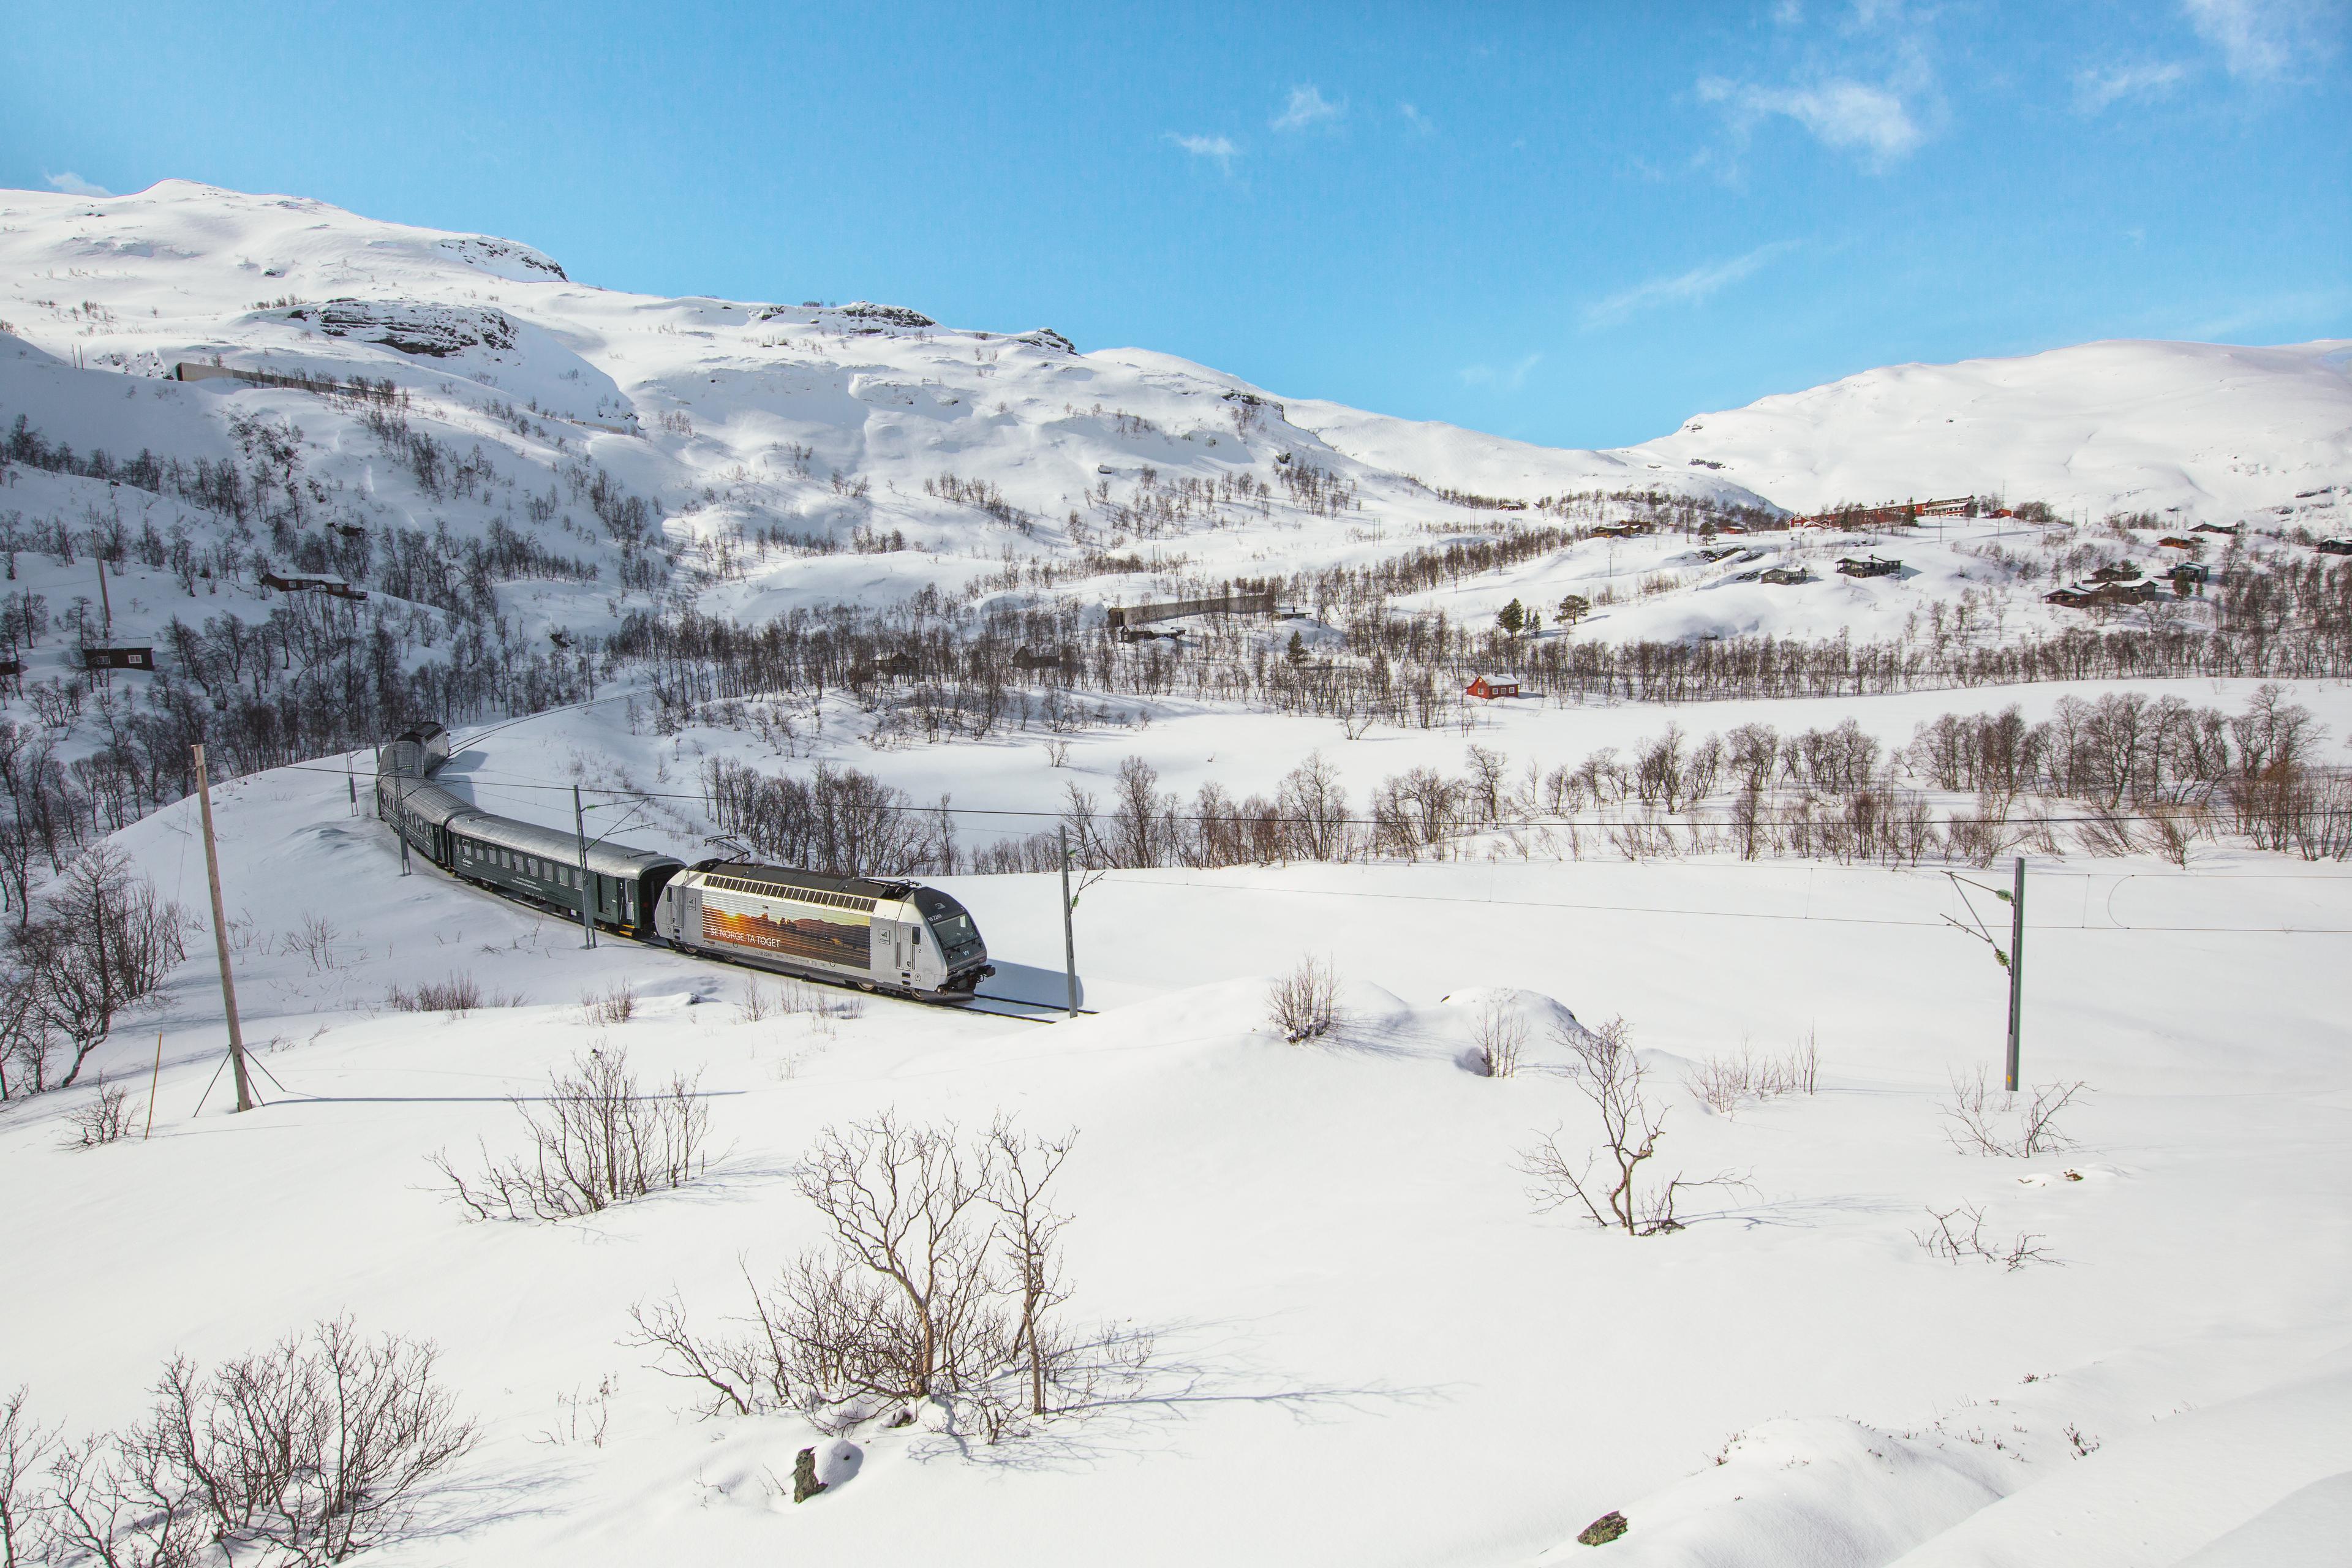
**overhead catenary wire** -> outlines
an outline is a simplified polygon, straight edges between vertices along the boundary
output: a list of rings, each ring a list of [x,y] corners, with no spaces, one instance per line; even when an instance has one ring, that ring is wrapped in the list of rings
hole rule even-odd
[[[499,791],[550,792],[568,795],[571,790],[624,799],[709,802],[703,792],[658,791],[534,781],[521,778],[493,779],[484,773],[461,774],[470,787]],[[1678,813],[1662,816],[1601,819],[1554,817],[1496,819],[1464,824],[1475,830],[1559,828],[1664,827],[1688,825]],[[979,806],[933,804],[866,805],[860,809],[927,816],[982,816],[1055,821],[1068,820],[1068,810]],[[2021,819],[2032,825],[2126,824],[2172,820],[2155,813],[2100,813],[2092,815],[2036,816]],[[1202,824],[1250,824],[1263,818],[1242,813],[1215,815],[1173,812],[1154,814],[1154,820]],[[1753,819],[1757,826],[1822,825],[1822,816],[1786,813],[1759,815]],[[1352,816],[1318,817],[1331,826],[1376,826],[1387,825],[1384,818]],[[2352,816],[2352,807],[2312,807],[2308,816],[2327,820]],[[342,777],[337,770],[295,763],[272,771],[330,773]],[[1930,817],[1927,826],[1948,826],[1955,821],[1977,822],[1979,818]]]
[[[1783,912],[1413,893],[1384,893],[1358,889],[1207,883],[1111,874],[1102,879],[1107,885],[1177,886],[1202,891],[1246,893],[1258,897],[1306,896],[1425,903],[1489,904],[1500,907],[1563,910],[1583,912],[1627,913],[1803,923],[1942,929],[1945,921],[1877,917]],[[2188,933],[2275,935],[2352,935],[2352,927],[2305,927],[2032,924],[2028,930],[2084,933]]]

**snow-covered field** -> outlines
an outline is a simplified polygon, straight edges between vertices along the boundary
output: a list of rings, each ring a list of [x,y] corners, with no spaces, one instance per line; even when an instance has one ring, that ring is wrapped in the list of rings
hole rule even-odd
[[[283,772],[228,785],[217,802],[248,1036],[261,1045],[263,1110],[225,1115],[216,998],[201,961],[171,985],[152,1139],[68,1152],[56,1095],[0,1122],[0,1180],[12,1194],[7,1375],[77,1426],[125,1420],[174,1349],[209,1359],[335,1311],[433,1338],[487,1439],[436,1508],[436,1531],[386,1561],[614,1562],[837,1551],[992,1561],[1510,1563],[1583,1551],[1569,1538],[1612,1509],[1633,1521],[1612,1560],[1675,1563],[2172,1562],[2352,1462],[2342,1351],[2352,1173],[2334,993],[2352,911],[2343,874],[2258,857],[2035,868],[2028,974],[2027,1079],[2088,1081],[2072,1152],[2017,1162],[1956,1153],[1938,1127],[1949,1072],[1998,1061],[2005,1002],[2000,973],[1940,918],[1959,909],[1945,876],[1807,865],[1509,864],[1118,873],[1081,900],[1079,957],[1097,1016],[1045,1026],[868,999],[856,1018],[740,1018],[740,973],[575,932],[398,863],[331,773]],[[1070,1176],[1075,1311],[1151,1330],[1159,1363],[1134,1393],[1025,1441],[971,1449],[929,1432],[859,1430],[856,1481],[798,1509],[776,1496],[796,1450],[822,1439],[797,1418],[697,1419],[691,1393],[622,1345],[629,1303],[677,1289],[711,1313],[816,1234],[789,1173],[818,1127],[885,1109],[977,1125],[1001,1111],[1082,1136]],[[435,1191],[427,1154],[515,1136],[506,1103],[593,1041],[703,1075],[725,1153],[703,1184],[579,1222],[472,1224]],[[1517,1152],[1580,1111],[1543,1022],[1559,1005],[1590,1024],[1622,1014],[1675,1102],[1664,1157],[1696,1174],[1735,1167],[1753,1186],[1701,1202],[1684,1233],[1636,1240],[1531,1210]],[[1044,879],[960,880],[1014,991],[1057,994],[1060,937]],[[1746,1047],[1774,1053],[1818,1039],[1820,1091],[1711,1115],[1678,1086],[1690,1065]],[[1287,1046],[1265,1027],[1265,980],[1301,952],[1328,952],[1342,969],[1352,1021],[1331,1042]],[[1910,1233],[1959,1202],[1980,1203],[1993,1229],[2043,1236],[2055,1262],[2016,1271],[1929,1258]],[[1475,1001],[1508,987],[1539,1025],[1517,1078],[1465,1069]],[[197,895],[203,861],[184,805],[122,836],[170,893]],[[385,991],[460,971],[522,1001],[457,1018],[383,1010]],[[547,1439],[608,1373],[617,1374],[605,1444]],[[101,1060],[144,1104],[153,1037],[127,1029]],[[642,1001],[626,1024],[587,1026],[578,999],[629,978]],[[311,914],[341,933],[316,959],[280,949]]]
[[[1438,862],[1113,870],[1083,889],[1075,931],[1087,1016],[1046,1022],[1064,994],[1059,889],[1045,876],[953,877],[1025,1019],[863,997],[751,1017],[744,973],[576,929],[398,863],[356,751],[215,786],[226,899],[262,1108],[231,1115],[208,928],[151,1013],[128,1015],[75,1088],[0,1108],[0,1390],[79,1435],[136,1418],[166,1357],[215,1361],[331,1315],[429,1340],[481,1436],[383,1563],[580,1563],[791,1559],[1502,1565],[1583,1560],[1578,1532],[1614,1510],[1631,1524],[1601,1562],[1653,1564],[2263,1564],[2336,1561],[2352,1523],[2352,1110],[2338,979],[2352,936],[2352,875],[2219,836],[2185,857],[2030,855],[2024,1082],[2085,1085],[2049,1153],[1964,1154],[1947,1137],[1954,1076],[2000,1068],[2008,988],[1973,930],[2002,908],[1942,869],[1693,854],[1629,862],[1594,840],[1465,830]],[[1747,637],[1994,647],[2074,622],[2039,597],[2050,572],[2137,556],[2199,521],[2245,527],[2214,554],[2284,570],[2352,525],[2352,349],[2104,342],[2016,361],[1892,368],[1717,415],[1622,452],[1559,451],[1285,395],[1163,354],[936,324],[907,307],[652,299],[594,289],[530,247],[175,182],[120,199],[0,194],[0,451],[20,415],[44,453],[0,464],[1,603],[26,671],[5,715],[65,766],[130,747],[167,680],[189,710],[228,713],[311,658],[416,669],[457,646],[556,662],[642,616],[692,610],[748,627],[823,605],[1100,606],[1240,578],[1293,583],[1554,525],[1556,547],[1390,599],[1395,616],[1485,626],[1505,605],[1594,604],[1554,645]],[[855,765],[924,805],[950,795],[967,845],[1051,826],[1072,786],[1108,801],[1129,756],[1188,802],[1205,785],[1266,796],[1313,752],[1360,808],[1383,779],[1499,752],[1512,784],[1657,736],[1855,725],[1890,752],[1932,719],[2130,694],[2239,712],[2254,679],[2090,681],[1675,707],[1540,698],[1370,728],[1223,699],[1081,689],[1079,718],[919,744],[868,689],[669,708],[626,660],[552,712],[471,715],[444,780],[490,809],[568,828],[576,782],[622,842],[708,856],[703,765]],[[630,1342],[632,1305],[676,1295],[715,1326],[821,1232],[795,1179],[821,1130],[878,1114],[1080,1134],[1065,1179],[1072,1321],[1149,1336],[1143,1370],[1027,1436],[989,1445],[961,1426],[701,1415],[702,1396]],[[515,1106],[586,1049],[698,1078],[720,1153],[702,1180],[580,1220],[469,1223],[427,1160],[520,1147]],[[1534,1201],[1525,1151],[1591,1142],[1573,1043],[1622,1017],[1668,1117],[1657,1168],[1740,1181],[1684,1196],[1682,1231],[1633,1238]],[[1901,533],[1565,536],[1632,515],[1718,520],[1963,493],[2048,504],[2053,520],[1958,519]],[[205,906],[194,804],[181,799],[110,835],[166,900]],[[365,610],[264,591],[257,563],[365,537]],[[1268,983],[1310,957],[1339,972],[1346,1018],[1333,1037],[1290,1045],[1270,1026]],[[1778,1058],[1813,1045],[1815,1089],[1711,1109],[1691,1082],[1727,1058]],[[326,605],[319,643],[206,633],[235,668],[180,668],[173,621],[273,626]],[[1967,1205],[1999,1247],[2034,1237],[2019,1267],[1935,1257],[1916,1235]],[[163,376],[221,365],[388,384],[394,399]],[[176,489],[81,472],[95,449],[222,467]],[[75,679],[107,616],[114,642],[158,645],[165,678]],[[1273,622],[1245,640],[1265,657],[1339,658],[1338,619]],[[68,1149],[69,1119],[103,1082],[129,1093],[130,1139]],[[393,1007],[392,992],[467,974],[498,1004],[457,1015]],[[1474,1070],[1481,1021],[1500,1007],[1529,1027],[1516,1076]],[[2210,629],[2215,599],[2170,595],[2095,625]],[[2340,763],[2352,686],[2288,683]],[[405,562],[499,549],[470,588],[386,564]],[[1899,577],[1841,578],[1836,557],[1899,550]],[[794,1456],[814,1447],[833,1490],[793,1505]],[[121,529],[102,601],[90,539]],[[634,1016],[591,1017],[625,984]]]

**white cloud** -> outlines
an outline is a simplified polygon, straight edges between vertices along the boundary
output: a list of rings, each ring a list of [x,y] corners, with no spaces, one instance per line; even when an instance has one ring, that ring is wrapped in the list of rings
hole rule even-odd
[[[2182,8],[2198,35],[2220,52],[2230,75],[2242,79],[2271,79],[2293,74],[2294,67],[2333,58],[2346,9],[2339,0],[2182,0]]]
[[[2096,113],[2118,100],[2129,97],[2157,97],[2168,92],[2187,76],[2187,67],[2178,62],[2152,63],[2089,68],[2075,73],[2075,100],[2077,109],[2085,113]]]
[[[1189,154],[1215,162],[1223,172],[1230,173],[1233,162],[1240,153],[1240,149],[1228,138],[1222,135],[1185,135],[1170,132],[1167,138]]]
[[[1772,260],[1796,247],[1797,241],[1784,239],[1762,246],[1743,255],[1673,276],[1651,279],[1609,296],[1586,308],[1581,318],[1587,331],[1611,325],[1643,311],[1674,304],[1695,304],[1705,300],[1725,288],[1748,278]]]
[[[1402,102],[1400,106],[1400,113],[1411,128],[1423,136],[1434,135],[1435,130],[1433,122],[1412,102]]]
[[[1775,25],[1783,27],[1792,27],[1801,24],[1803,18],[1802,7],[1799,0],[1778,0],[1771,9],[1771,19]]]
[[[1303,84],[1291,89],[1284,112],[1271,121],[1272,129],[1285,132],[1303,130],[1319,123],[1335,121],[1345,112],[1345,100],[1336,105],[1325,100],[1315,84]]]
[[[1925,134],[1899,95],[1890,89],[1840,77],[1806,87],[1766,88],[1707,77],[1697,84],[1701,100],[1724,105],[1736,129],[1743,132],[1767,117],[1782,116],[1794,121],[1831,149],[1858,154],[1867,167],[1883,168],[1909,154],[1924,139]]]
[[[1524,385],[1529,374],[1544,357],[1540,353],[1530,353],[1512,365],[1499,369],[1481,363],[1465,367],[1457,373],[1461,380],[1467,384],[1505,392],[1516,392]]]
[[[76,173],[68,172],[44,175],[48,186],[61,193],[81,196],[101,197],[113,195],[111,191],[84,179]]]

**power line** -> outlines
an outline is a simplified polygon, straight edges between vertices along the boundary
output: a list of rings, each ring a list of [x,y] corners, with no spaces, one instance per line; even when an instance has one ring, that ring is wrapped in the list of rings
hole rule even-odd
[[[1104,879],[1105,882],[1139,886],[1173,886],[1214,892],[1240,892],[1261,896],[1294,895],[1392,901],[1483,904],[1512,908],[1555,909],[1579,911],[1669,915],[1680,918],[1705,918],[1928,929],[1941,929],[1942,921],[1870,917],[1783,913],[1516,899],[1475,898],[1456,895],[1387,893],[1339,889],[1274,888],[1166,880],[1113,875]],[[2352,927],[2076,926],[2036,924],[2027,930],[2102,934],[2192,933],[2279,935],[2352,934]]]
[[[1470,829],[1663,828],[1699,826],[1719,827],[1741,826],[1739,819],[1677,816],[1626,819],[1500,818],[1462,825]],[[491,790],[568,793],[572,789],[623,799],[692,801],[708,804],[711,797],[705,792],[677,792],[538,782],[522,777],[469,773],[463,775],[468,783],[486,782]],[[861,810],[920,816],[992,816],[1062,821],[1069,816],[1066,810],[910,804],[907,805],[868,804]],[[2158,814],[2116,814],[2000,819],[2030,826],[2093,824],[2138,824],[2179,819]],[[1260,816],[1154,813],[1153,822],[1245,825],[1267,820]],[[1794,814],[1759,815],[1752,819],[1757,826],[1806,825],[1826,827],[1840,825],[1840,817]],[[1393,819],[1325,816],[1312,819],[1320,826],[1388,826]],[[1929,817],[1919,820],[1923,826],[1979,825],[1983,817]],[[2352,816],[2352,807],[2312,807],[2306,816],[2327,820]],[[335,772],[317,765],[295,763],[272,771]]]

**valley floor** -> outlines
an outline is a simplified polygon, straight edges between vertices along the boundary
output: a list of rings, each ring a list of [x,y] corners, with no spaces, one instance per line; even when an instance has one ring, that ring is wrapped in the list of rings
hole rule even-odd
[[[340,776],[286,771],[226,786],[217,799],[247,1019],[268,1105],[228,1115],[206,942],[170,987],[151,1136],[91,1151],[59,1146],[74,1091],[11,1108],[0,1125],[8,1289],[0,1293],[0,1382],[79,1432],[131,1419],[172,1352],[215,1360],[332,1314],[432,1339],[485,1438],[394,1563],[589,1563],[843,1557],[997,1563],[1504,1564],[1580,1554],[1576,1531],[1613,1509],[1633,1521],[1607,1563],[2169,1564],[2242,1525],[2280,1538],[2345,1513],[2342,1486],[2289,1496],[2351,1468],[2352,1122],[2338,980],[2352,931],[2352,879],[2341,868],[2213,849],[2183,872],[2153,860],[2036,863],[2027,969],[2026,1081],[2087,1081],[2071,1152],[2016,1161],[1955,1152],[1937,1116],[1952,1073],[1999,1063],[2006,990],[1942,873],[1804,864],[1530,862],[1114,873],[1081,900],[1076,941],[1091,1017],[1045,1026],[864,998],[852,1016],[741,1016],[744,973],[613,941],[584,953],[575,930],[398,865],[380,825],[351,813]],[[630,1303],[677,1292],[713,1322],[819,1233],[791,1173],[818,1128],[880,1111],[1082,1134],[1068,1175],[1075,1317],[1149,1330],[1159,1348],[1141,1388],[994,1448],[929,1429],[858,1430],[855,1479],[805,1505],[788,1501],[794,1452],[820,1438],[797,1418],[706,1419],[624,1339]],[[625,1047],[639,1068],[700,1072],[724,1154],[703,1183],[580,1222],[470,1224],[437,1193],[426,1155],[516,1146],[514,1095],[591,1045]],[[1673,1103],[1662,1163],[1747,1174],[1747,1191],[1700,1194],[1686,1231],[1637,1241],[1531,1208],[1517,1152],[1542,1131],[1580,1146],[1587,1111],[1540,1026],[1517,1078],[1467,1070],[1475,1003],[1507,988],[1540,1023],[1553,999],[1591,1026],[1621,1014]],[[1014,994],[1059,997],[1061,939],[1050,879],[958,879]],[[1779,1052],[1818,1040],[1820,1090],[1713,1115],[1680,1086],[1711,1055]],[[1327,952],[1342,973],[1350,1020],[1332,1042],[1286,1046],[1265,1026],[1265,977]],[[2042,1236],[2055,1263],[2016,1270],[1931,1258],[1911,1233],[1961,1202],[1982,1205],[1991,1230]],[[167,895],[200,903],[203,861],[186,802],[121,836]],[[387,989],[462,973],[521,1002],[457,1016],[385,1010]],[[131,1025],[97,1059],[144,1110],[156,1039]],[[627,979],[639,1001],[628,1022],[590,1026],[579,1000]],[[614,1384],[601,1446],[558,1402]],[[311,916],[336,929],[307,955],[286,942]]]

